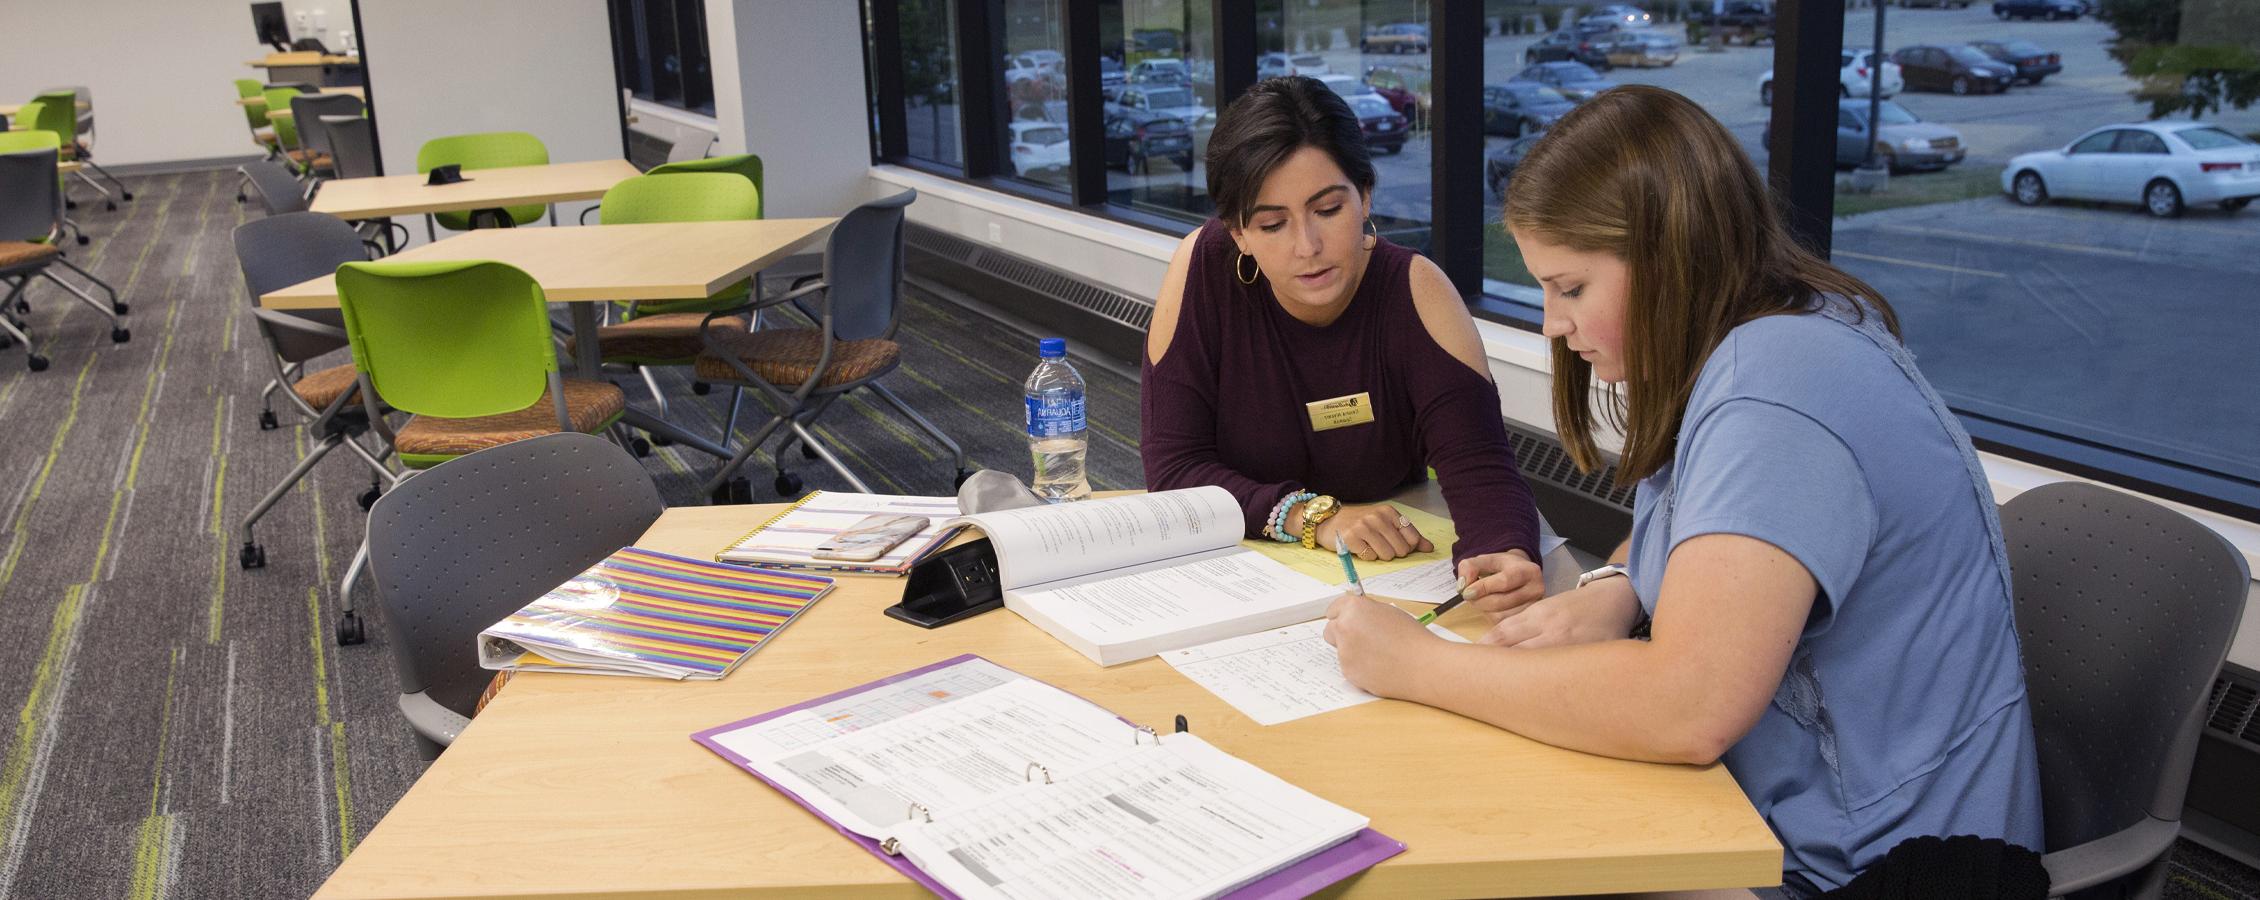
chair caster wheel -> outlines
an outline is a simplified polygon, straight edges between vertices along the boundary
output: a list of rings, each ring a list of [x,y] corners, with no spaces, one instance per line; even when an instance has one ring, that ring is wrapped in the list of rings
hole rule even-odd
[[[728,480],[711,494],[713,505],[729,505],[750,503],[752,499],[749,479],[737,477]]]
[[[239,553],[239,567],[246,570],[264,568],[266,564],[266,558],[263,547],[255,543],[247,542],[241,549]]]
[[[789,497],[798,497],[802,495],[804,486],[803,480],[796,474],[789,472],[780,472],[773,485],[780,496]]]
[[[656,434],[651,434],[649,437],[650,446],[659,447],[671,446],[675,443],[673,439],[664,435]]]
[[[129,191],[121,191],[121,198],[125,201],[130,202],[134,199],[134,195]]]
[[[124,302],[120,301],[113,303],[113,312],[118,315],[127,315],[130,311],[130,305]]]
[[[112,328],[111,337],[114,343],[127,343],[130,339],[130,329],[122,328]]]
[[[106,201],[105,207],[106,211],[114,211],[117,209],[117,205],[115,201]]]
[[[86,246],[90,244],[90,238],[84,234],[80,234],[76,236],[76,243],[81,246]]]
[[[247,196],[242,193],[238,193],[235,199],[238,204],[243,204],[247,203]]]
[[[258,425],[260,430],[265,431],[274,430],[279,427],[279,421],[273,410],[263,410],[258,417]]]
[[[29,306],[28,300],[19,299],[17,302],[17,312],[21,314],[29,314],[31,310]]]
[[[373,486],[356,497],[361,509],[366,512],[372,508],[374,504],[381,496],[380,488]]]
[[[77,209],[78,205],[75,200],[66,200],[66,209],[73,210]]]
[[[956,470],[953,482],[953,487],[961,488],[975,471],[963,468],[960,468]]]
[[[643,438],[632,438],[629,443],[629,448],[634,456],[639,459],[649,457],[651,452],[651,445],[649,441]]]
[[[803,442],[799,446],[800,454],[804,459],[811,460],[817,459],[818,455],[814,447],[810,444]]]
[[[49,365],[49,361],[46,357],[34,355],[28,357],[27,362],[28,369],[34,372],[43,371],[47,369]]]
[[[365,643],[365,634],[363,624],[357,613],[347,612],[339,620],[336,631],[336,643],[341,646],[350,646]]]
[[[705,382],[699,381],[693,381],[691,384],[691,389],[694,394],[702,396],[707,395],[711,392],[711,385]]]

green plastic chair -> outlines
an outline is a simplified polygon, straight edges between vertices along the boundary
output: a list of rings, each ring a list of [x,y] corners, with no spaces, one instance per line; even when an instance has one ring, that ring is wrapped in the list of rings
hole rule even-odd
[[[243,112],[250,128],[256,133],[257,129],[266,128],[271,125],[264,105],[241,104],[240,108]],[[239,95],[239,99],[264,99],[262,83],[254,79],[235,79],[234,83]]]
[[[441,165],[458,165],[465,171],[488,168],[545,165],[550,161],[545,145],[535,136],[524,132],[486,132],[443,137],[428,141],[420,148],[417,160],[417,171],[424,174]],[[544,203],[504,207],[513,225],[524,225],[541,218],[549,208]],[[469,230],[472,226],[472,211],[433,213],[438,224],[452,230]]]
[[[276,140],[276,146],[295,175],[304,176],[310,171],[311,157],[303,149],[294,118],[286,117],[278,119],[269,118]],[[266,88],[261,91],[268,111],[289,109],[291,98],[303,93],[295,88]]]
[[[764,218],[762,199],[765,195],[762,159],[757,155],[751,153],[667,163],[652,169],[648,175],[724,172],[739,175],[749,180],[757,190],[753,218]]]
[[[576,431],[601,435],[614,428],[626,406],[623,393],[608,382],[561,378],[552,344],[545,294],[531,276],[512,266],[493,261],[345,262],[335,275],[340,305],[364,404],[381,403],[416,416],[396,433],[373,405],[369,417],[410,469],[426,468],[481,449],[546,434]]]

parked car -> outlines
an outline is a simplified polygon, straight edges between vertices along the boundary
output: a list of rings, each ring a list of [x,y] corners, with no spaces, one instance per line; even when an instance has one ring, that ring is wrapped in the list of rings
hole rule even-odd
[[[1099,56],[1099,65],[1102,89],[1119,87],[1126,83],[1126,73],[1120,62],[1111,57],[1105,56]]]
[[[2062,72],[2061,55],[2047,50],[2029,41],[2017,39],[1971,41],[1970,45],[1994,60],[2014,66],[2016,79],[2032,85],[2039,85],[2044,78]]]
[[[1427,71],[1415,70],[1410,74],[1390,66],[1374,66],[1367,70],[1365,82],[1391,104],[1392,108],[1412,122],[1416,128],[1425,120],[1430,101],[1430,80]]]
[[[1606,24],[1614,27],[1627,28],[1644,28],[1653,24],[1652,16],[1644,10],[1628,4],[1608,4],[1600,7],[1590,14],[1580,19],[1577,24],[1584,25],[1591,24],[1595,25]]]
[[[1605,58],[1611,66],[1656,67],[1673,65],[1679,57],[1681,49],[1680,41],[1668,35],[1648,29],[1618,31],[1601,39]]]
[[[1168,159],[1187,173],[1193,168],[1193,135],[1186,118],[1117,108],[1106,115],[1103,125],[1105,140],[1105,164],[1110,167],[1120,166],[1132,174],[1149,174],[1153,158]]]
[[[1313,76],[1331,73],[1331,68],[1321,55],[1313,54],[1292,54],[1274,52],[1262,54],[1258,58],[1257,79],[1295,75]]]
[[[1881,130],[1872,135],[1867,123],[1870,100],[1839,100],[1834,161],[1841,167],[1857,166],[1866,161],[1871,141],[1879,162],[1893,172],[1943,169],[1961,161],[1968,152],[1959,131],[1947,126],[1922,120],[1896,102],[1887,100],[1876,101]],[[1771,146],[1770,123],[1761,135],[1761,145]]]
[[[2022,205],[2040,205],[2053,198],[2139,204],[2155,217],[2177,217],[2188,205],[2216,203],[2229,212],[2239,211],[2260,195],[2260,146],[2223,128],[2203,123],[2159,121],[2108,125],[2090,131],[2059,150],[2040,151],[2013,157],[2001,173],[2002,190]]]
[[[1539,140],[1539,136],[1533,135],[1516,139],[1502,146],[1487,151],[1485,163],[1485,183],[1492,196],[1503,200],[1505,191],[1515,169],[1527,155],[1531,147]]]
[[[1581,102],[1605,90],[1616,87],[1617,83],[1604,78],[1587,66],[1576,62],[1546,62],[1528,66],[1514,77],[1515,81],[1533,82],[1553,87],[1573,101]]]
[[[1006,81],[1009,83],[1030,78],[1057,77],[1064,74],[1064,57],[1058,50],[1040,49],[1006,55],[1004,60]]]
[[[2044,18],[2052,21],[2060,19],[2076,20],[2087,11],[2087,6],[2079,0],[1996,0],[1992,6],[1993,13],[2002,20]]]
[[[1871,65],[1874,55],[1872,50],[1840,50],[1840,85],[1839,96],[1845,98],[1867,98],[1873,83]],[[1880,97],[1891,98],[1905,87],[1902,67],[1886,58],[1881,75]],[[1762,106],[1770,106],[1773,94],[1773,70],[1769,69],[1759,78],[1759,98]]]
[[[1504,84],[1483,86],[1483,133],[1517,137],[1545,130],[1577,104],[1563,93],[1546,85],[1530,81],[1511,81]]]
[[[1571,61],[1602,69],[1611,67],[1601,39],[1614,31],[1614,27],[1592,28],[1580,27],[1555,32],[1529,46],[1525,52],[1525,64],[1548,62]]]
[[[1409,121],[1393,109],[1379,94],[1370,91],[1345,98],[1353,112],[1358,115],[1369,150],[1393,155],[1402,152],[1408,137]]]
[[[1131,33],[1131,43],[1137,50],[1147,54],[1169,57],[1177,55],[1182,45],[1180,32],[1173,29],[1139,29]]]
[[[1900,0],[1902,6],[1907,8],[1934,7],[1942,9],[1951,8],[1966,8],[1971,5],[1971,0]]]
[[[1960,95],[1981,92],[2006,92],[2016,76],[2016,67],[1995,60],[1969,45],[1930,46],[1917,45],[1898,49],[1890,58],[1902,67],[1907,89],[1945,91]]]
[[[1165,115],[1191,121],[1208,108],[1198,102],[1189,87],[1170,85],[1133,85],[1125,86],[1117,95],[1114,108],[1133,112]]]
[[[1429,49],[1429,34],[1427,26],[1414,23],[1394,23],[1382,25],[1361,39],[1360,50],[1365,53],[1427,53]]]
[[[1011,130],[1010,157],[1016,174],[1027,177],[1039,172],[1062,170],[1069,164],[1069,144],[1066,129],[1058,123],[1042,121],[1015,121],[1008,124]]]
[[[1126,72],[1125,83],[1135,85],[1189,85],[1191,81],[1190,71],[1183,60],[1174,58],[1151,58],[1135,63]]]
[[[1694,42],[1706,41],[1708,29],[1717,28],[1723,33],[1723,42],[1751,44],[1771,39],[1776,24],[1772,5],[1762,0],[1726,0],[1722,11],[1714,13],[1706,3],[1697,3],[1690,9],[1686,20],[1688,40]]]

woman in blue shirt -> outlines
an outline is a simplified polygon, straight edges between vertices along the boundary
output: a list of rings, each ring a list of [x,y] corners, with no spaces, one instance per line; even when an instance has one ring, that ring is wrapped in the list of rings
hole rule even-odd
[[[1520,164],[1507,194],[1505,222],[1545,294],[1544,332],[1552,344],[1554,413],[1563,443],[1585,469],[1599,466],[1593,381],[1607,385],[1608,420],[1625,432],[1618,477],[1639,479],[1627,571],[1596,570],[1579,589],[1511,609],[1489,598],[1472,603],[1496,620],[1480,644],[1450,645],[1379,602],[1344,596],[1331,610],[1329,632],[1349,679],[1373,693],[1439,706],[1559,746],[1624,758],[1698,764],[1723,761],[1785,846],[1784,893],[1797,896],[1841,886],[1907,836],[1973,834],[2039,849],[2043,838],[2037,771],[2004,548],[1992,496],[1965,431],[1913,364],[1890,306],[1868,285],[1806,252],[1788,237],[1759,173],[1719,123],[1681,95],[1633,85],[1605,92],[1563,118]],[[1642,624],[1651,639],[1627,639]]]

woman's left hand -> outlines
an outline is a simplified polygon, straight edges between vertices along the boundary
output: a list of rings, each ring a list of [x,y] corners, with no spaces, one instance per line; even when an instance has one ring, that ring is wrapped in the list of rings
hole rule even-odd
[[[1351,683],[1380,697],[1401,697],[1409,665],[1425,642],[1438,640],[1410,615],[1386,603],[1353,594],[1343,594],[1328,609],[1324,638],[1336,648],[1343,673]]]

